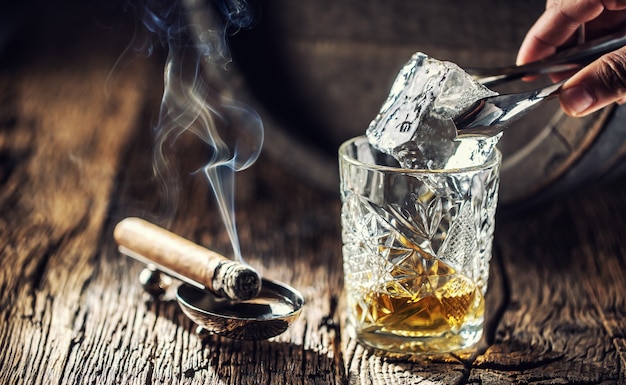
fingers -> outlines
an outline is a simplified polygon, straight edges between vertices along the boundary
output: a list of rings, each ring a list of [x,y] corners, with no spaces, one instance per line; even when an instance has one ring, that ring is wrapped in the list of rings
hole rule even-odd
[[[560,94],[560,100],[563,110],[569,115],[576,117],[587,115],[614,102],[626,101],[626,46],[603,56],[578,72],[564,84]]]
[[[558,47],[566,43],[576,31],[580,25],[596,18],[604,11],[604,6],[600,0],[589,0],[571,1],[563,0],[559,1],[555,0],[548,2],[546,10],[529,30],[520,47],[517,58],[517,64],[519,65],[541,59],[554,53]]]
[[[546,10],[529,30],[518,51],[517,64],[519,65],[538,60],[550,55],[572,38],[580,25],[587,24],[600,31],[614,28],[623,24],[626,19],[626,0],[548,0]],[[573,75],[564,85],[560,95],[561,106],[567,114],[577,117],[587,115],[614,102],[626,103],[626,46],[605,55]],[[553,75],[553,78],[563,78],[564,74]]]

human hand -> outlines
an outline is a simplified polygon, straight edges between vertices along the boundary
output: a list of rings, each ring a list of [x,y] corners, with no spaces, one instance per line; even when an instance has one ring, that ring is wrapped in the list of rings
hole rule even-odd
[[[547,0],[546,10],[529,30],[519,50],[517,60],[518,65],[542,59],[556,52],[558,48],[576,43],[579,29],[582,25],[587,39],[604,35],[626,27],[626,0]],[[560,94],[560,102],[563,109],[567,114],[576,117],[587,115],[614,102],[626,102],[626,46],[604,55],[574,74],[560,74],[552,76],[553,80],[560,80],[572,75],[564,84]]]

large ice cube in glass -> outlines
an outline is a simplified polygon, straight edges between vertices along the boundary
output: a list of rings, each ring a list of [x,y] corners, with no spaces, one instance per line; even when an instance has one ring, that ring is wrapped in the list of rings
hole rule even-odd
[[[402,69],[395,80],[388,97],[378,114],[367,129],[367,135],[370,142],[375,148],[394,157],[402,167],[418,169],[448,169],[482,164],[488,157],[498,141],[499,137],[469,136],[458,136],[452,119],[478,99],[497,94],[473,80],[471,76],[454,63],[436,60],[422,53],[416,53]]]

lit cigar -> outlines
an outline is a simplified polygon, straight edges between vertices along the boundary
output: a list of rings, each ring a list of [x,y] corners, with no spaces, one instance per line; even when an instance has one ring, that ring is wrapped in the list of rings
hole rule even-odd
[[[114,231],[114,237],[119,246],[120,252],[148,265],[153,265],[158,270],[199,288],[209,290],[218,295],[230,298],[234,300],[247,300],[255,297],[259,294],[261,287],[261,278],[255,270],[244,264],[229,259],[215,252],[200,246],[171,232],[139,218],[126,218],[118,223]]]

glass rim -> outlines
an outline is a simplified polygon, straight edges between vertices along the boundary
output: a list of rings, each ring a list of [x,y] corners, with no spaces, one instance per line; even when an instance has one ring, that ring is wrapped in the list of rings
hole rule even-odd
[[[501,162],[502,155],[499,149],[495,146],[493,152],[485,162],[481,164],[464,167],[451,168],[447,169],[427,169],[421,168],[415,169],[400,167],[387,166],[368,163],[363,162],[352,157],[347,154],[346,148],[357,140],[363,138],[367,140],[365,135],[353,137],[341,143],[338,151],[340,156],[343,160],[356,166],[375,171],[399,173],[420,173],[424,174],[459,173],[487,169]]]

